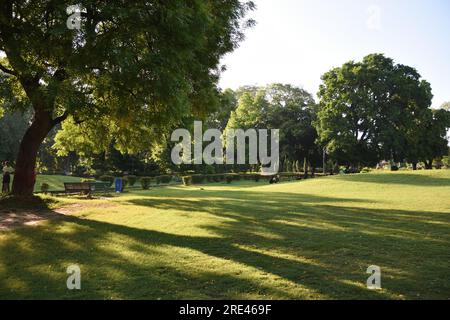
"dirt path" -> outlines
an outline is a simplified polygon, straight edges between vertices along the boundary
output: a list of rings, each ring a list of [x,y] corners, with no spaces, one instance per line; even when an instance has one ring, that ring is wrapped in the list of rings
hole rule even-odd
[[[98,203],[94,204],[86,203],[78,203],[76,204],[67,205],[53,210],[40,210],[6,209],[0,209],[0,231],[5,230],[28,226],[35,226],[44,221],[64,216],[70,215],[81,210],[93,208],[110,208],[118,206],[112,203]]]

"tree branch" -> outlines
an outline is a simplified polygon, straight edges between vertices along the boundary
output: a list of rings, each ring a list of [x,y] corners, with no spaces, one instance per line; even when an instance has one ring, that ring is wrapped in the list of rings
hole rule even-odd
[[[14,71],[5,67],[1,64],[0,65],[0,70],[4,72],[5,73],[15,76],[19,75]]]
[[[67,119],[68,115],[69,115],[68,111],[65,111],[62,115],[52,120],[52,124],[55,125],[60,123],[66,119]]]

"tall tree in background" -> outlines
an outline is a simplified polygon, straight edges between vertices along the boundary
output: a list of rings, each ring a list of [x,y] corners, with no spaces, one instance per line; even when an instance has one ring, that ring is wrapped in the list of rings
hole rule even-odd
[[[219,98],[219,102],[218,106],[216,110],[210,114],[206,122],[206,126],[209,130],[209,128],[215,128],[221,131],[225,130],[226,127],[232,112],[237,108],[238,101],[236,93],[230,89],[226,89],[220,93]]]
[[[421,78],[420,74],[413,68],[399,64],[394,64],[393,60],[385,57],[380,54],[373,54],[364,58],[362,62],[349,62],[328,72],[322,77],[323,83],[319,89],[320,107],[316,124],[320,143],[341,162],[354,165],[363,164],[373,164],[381,159],[400,161],[408,157],[408,150],[420,146],[419,137],[429,124],[433,114],[430,108],[432,96],[430,84]]]
[[[315,119],[316,105],[311,94],[302,89],[289,85],[277,84],[273,84],[266,87],[244,87],[237,90],[239,98],[238,108],[232,112],[228,123],[227,128],[258,129],[280,129],[280,159],[283,164],[298,162],[310,162],[316,158],[317,149],[315,143],[317,135],[312,123]]]
[[[70,116],[74,124],[83,123],[92,130],[98,126],[104,135],[118,135],[117,144],[119,149],[126,150],[138,147],[138,143],[153,139],[160,133],[160,129],[174,125],[184,115],[192,112],[204,115],[208,107],[216,103],[218,67],[220,57],[234,49],[242,38],[243,16],[254,7],[252,2],[242,3],[238,0],[218,1],[195,0],[191,1],[110,1],[80,0],[81,18],[80,28],[69,29],[66,23],[68,17],[66,10],[73,1],[36,0],[32,1],[3,0],[0,4],[0,51],[6,55],[0,63],[1,74],[8,76],[2,83],[2,100],[13,99],[26,99],[31,105],[34,115],[32,123],[23,137],[16,162],[13,191],[17,195],[30,195],[33,190],[33,177],[38,149],[44,139],[53,127]]]
[[[432,169],[433,159],[440,158],[448,153],[448,141],[447,132],[450,128],[450,112],[442,108],[440,109],[430,109],[419,118],[416,119],[416,126],[412,128],[406,138],[405,146],[406,160],[412,164],[413,170],[416,170],[418,162],[423,162],[426,169]]]

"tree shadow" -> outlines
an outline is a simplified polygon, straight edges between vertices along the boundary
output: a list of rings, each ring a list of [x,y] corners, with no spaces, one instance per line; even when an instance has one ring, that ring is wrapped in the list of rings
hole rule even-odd
[[[403,173],[401,173],[388,173],[366,174],[344,175],[340,175],[336,177],[336,179],[353,182],[360,182],[381,184],[400,185],[409,185],[425,187],[430,186],[434,186],[441,187],[450,186],[450,178],[441,178],[423,175]]]
[[[6,240],[0,244],[0,256],[2,256],[0,284],[0,295],[1,299],[16,298],[33,298],[50,299],[57,298],[132,299],[171,299],[175,298],[188,299],[230,299],[251,297],[253,295],[275,297],[279,299],[305,298],[266,284],[256,282],[241,276],[223,273],[217,269],[205,267],[193,273],[183,268],[183,264],[172,266],[161,263],[143,264],[120,253],[105,249],[99,244],[113,234],[131,239],[134,244],[128,250],[147,256],[158,254],[152,248],[166,246],[193,250],[209,257],[214,257],[233,263],[244,264],[279,276],[284,279],[314,290],[315,282],[322,277],[327,278],[321,290],[326,292],[328,287],[335,287],[339,289],[334,295],[332,290],[326,293],[326,297],[337,298],[346,293],[356,294],[361,298],[374,297],[382,298],[383,294],[373,293],[358,287],[342,282],[327,274],[327,270],[319,266],[241,249],[228,239],[182,236],[69,217],[64,217],[65,222],[70,223],[74,229],[72,234],[62,237],[53,231],[58,225],[53,221],[35,233],[25,229],[15,230],[16,235],[22,241]],[[83,271],[82,292],[69,292],[65,287],[65,267],[74,263],[79,264]],[[307,274],[315,274],[313,282],[309,283],[308,278],[300,279]],[[32,249],[24,247],[24,242],[35,243]],[[50,263],[48,270],[41,266]],[[21,289],[13,289],[18,282]],[[59,250],[50,251],[50,247]],[[51,260],[47,261],[50,254]]]
[[[346,299],[427,298],[448,298],[450,284],[444,280],[449,269],[448,249],[450,242],[450,217],[441,213],[357,208],[348,206],[345,202],[356,200],[314,196],[302,194],[234,191],[215,192],[195,190],[196,198],[189,199],[191,195],[174,190],[163,198],[148,196],[129,200],[130,204],[141,206],[145,209],[175,210],[193,218],[200,212],[220,218],[221,223],[204,223],[201,227],[215,235],[209,236],[182,235],[73,217],[63,217],[37,228],[13,230],[5,239],[0,239],[0,298],[30,298],[159,299],[214,299],[259,298],[296,299],[319,298]],[[80,264],[83,271],[83,289],[79,292],[69,292],[65,286],[65,268],[72,263]],[[367,266],[374,264],[382,267],[384,291],[372,291],[365,288]],[[277,280],[266,281],[267,274]]]

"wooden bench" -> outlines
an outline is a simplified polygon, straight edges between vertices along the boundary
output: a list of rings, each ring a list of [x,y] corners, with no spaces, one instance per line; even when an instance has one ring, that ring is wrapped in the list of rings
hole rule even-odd
[[[83,183],[79,182],[81,183],[64,183],[65,192],[66,194],[75,193],[89,194],[91,191],[91,189],[89,183]]]
[[[70,194],[79,193],[88,195],[97,192],[104,192],[108,191],[110,185],[109,183],[101,182],[84,182],[74,183],[70,182],[72,183],[64,183],[65,192],[66,194]]]

